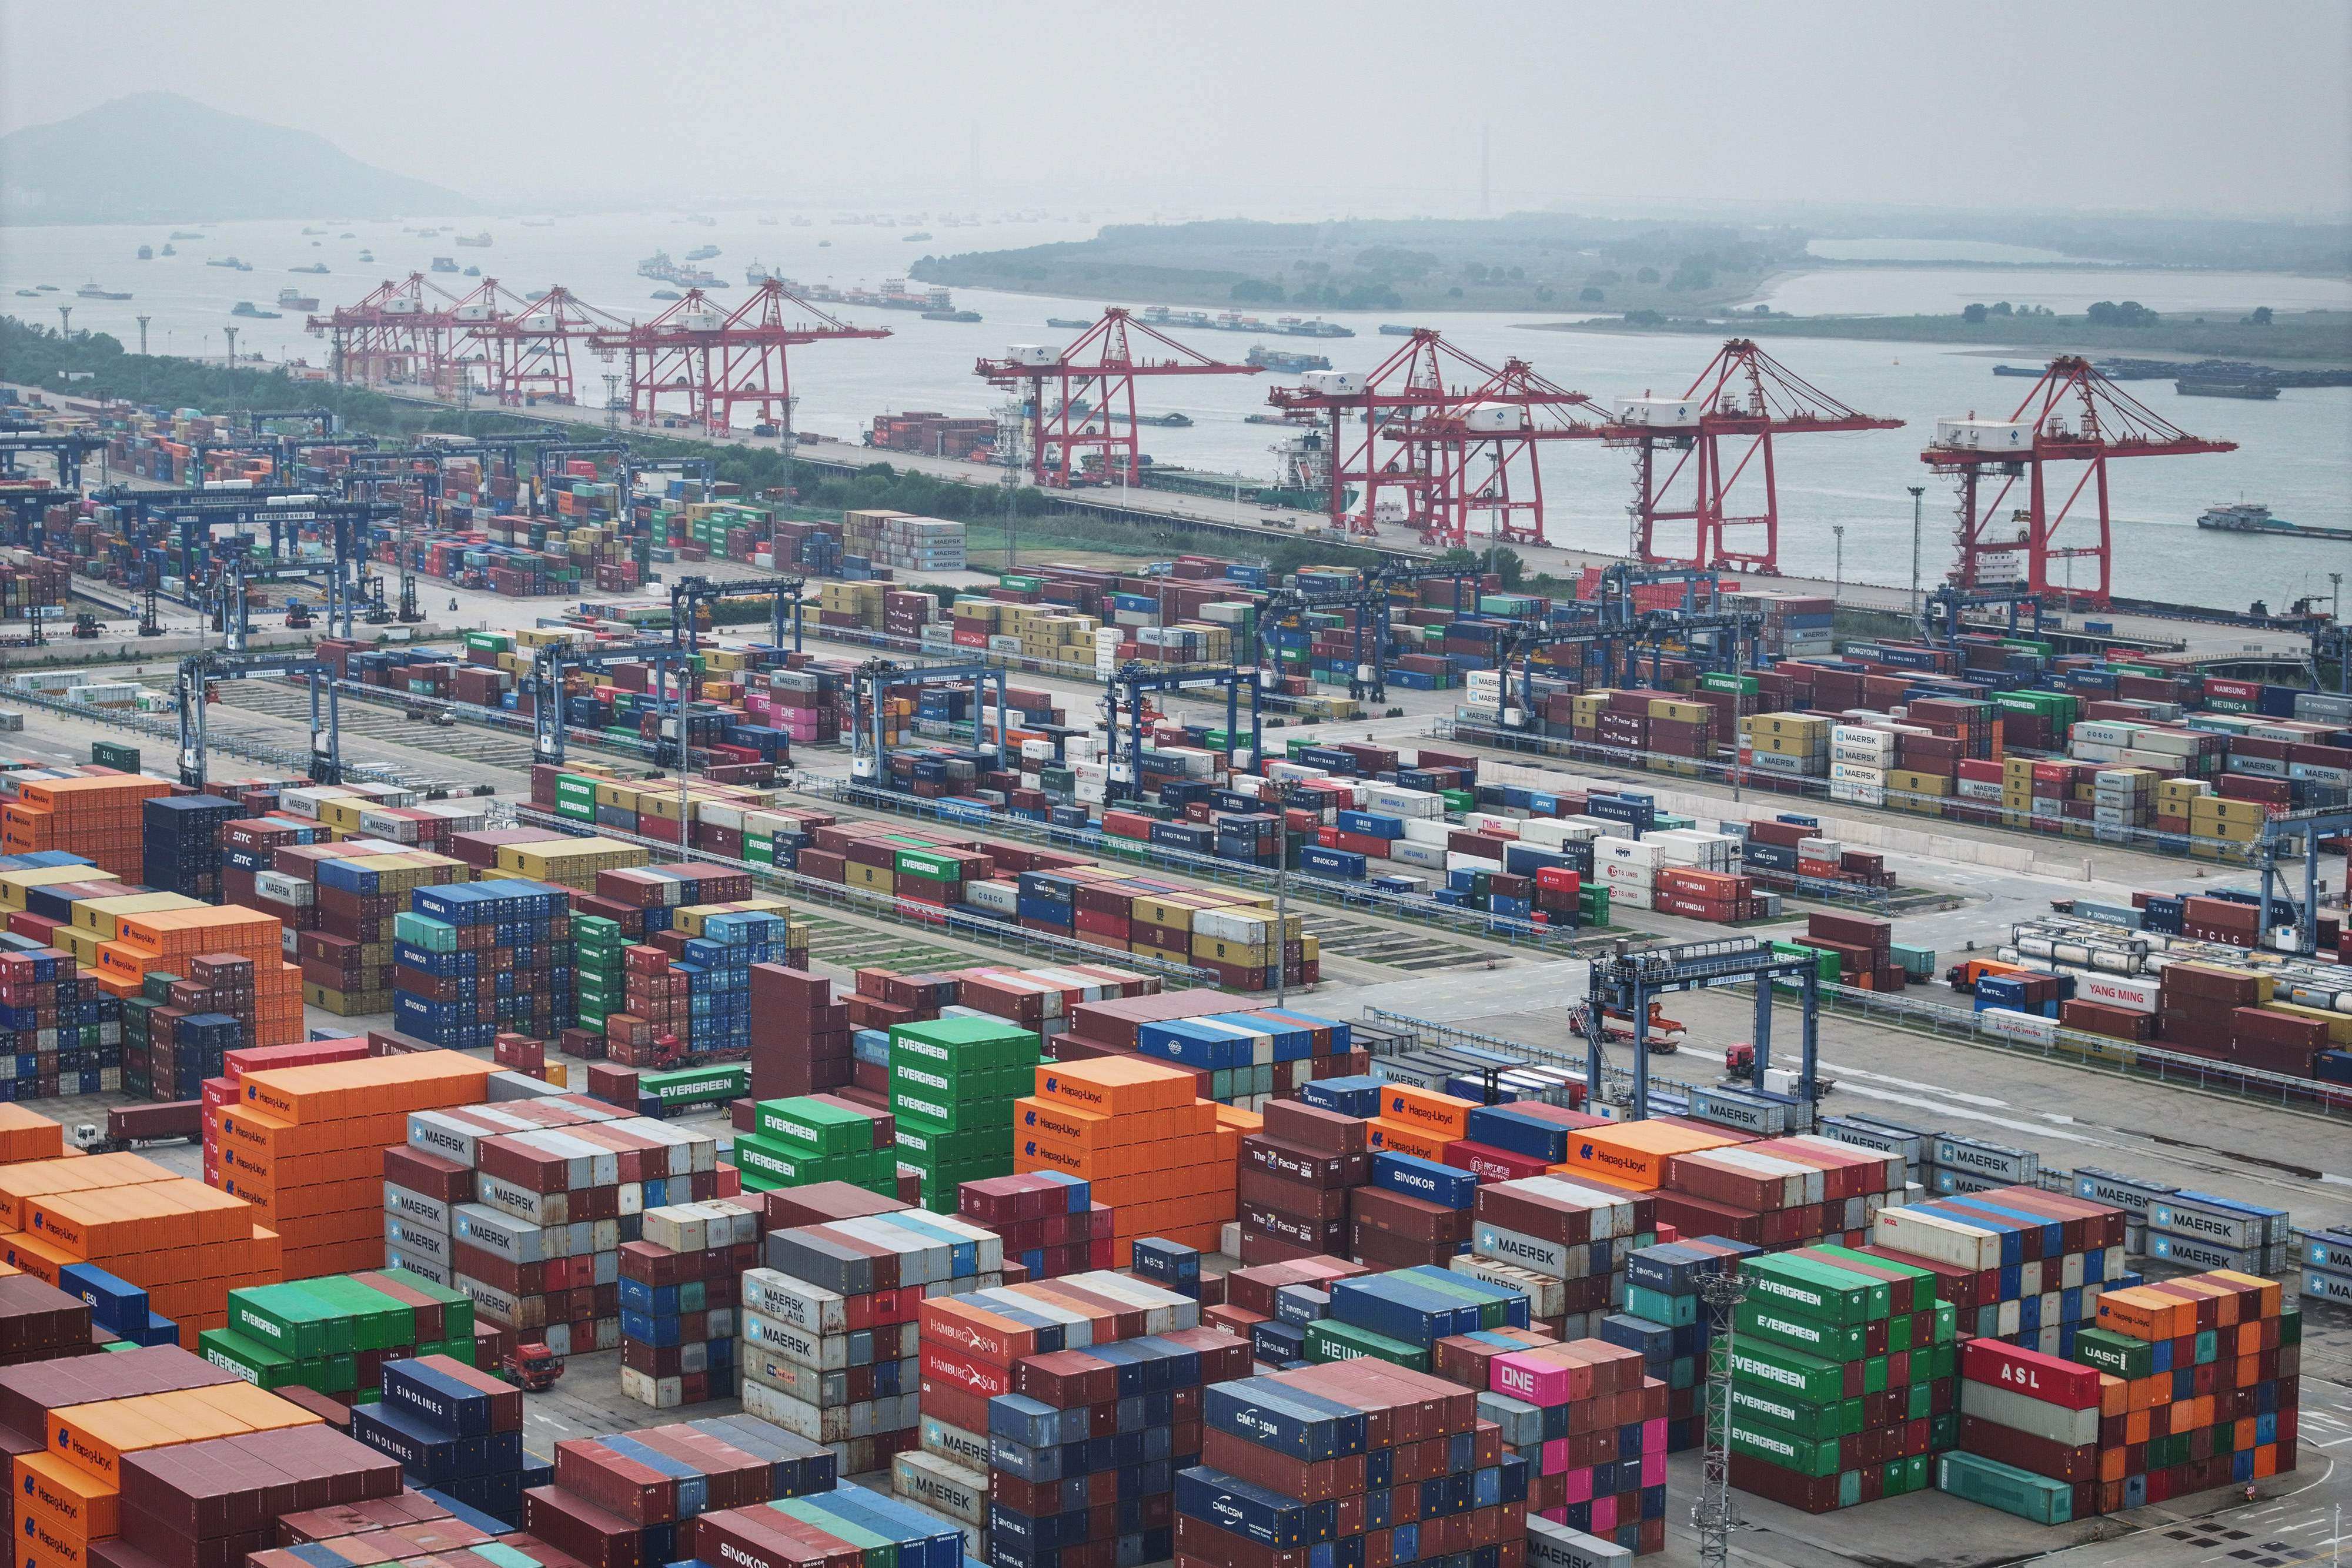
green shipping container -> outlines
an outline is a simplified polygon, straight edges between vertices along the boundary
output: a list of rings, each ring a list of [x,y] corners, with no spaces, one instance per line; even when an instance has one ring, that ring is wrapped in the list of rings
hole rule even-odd
[[[640,1096],[650,1095],[666,1107],[722,1103],[743,1097],[749,1091],[750,1071],[747,1063],[720,1063],[641,1074],[637,1081]]]
[[[1817,1440],[1858,1433],[1863,1429],[1865,1413],[1863,1401],[1858,1398],[1811,1403],[1782,1395],[1774,1388],[1744,1380],[1734,1383],[1731,1393],[1734,1419],[1784,1430],[1800,1437]]]
[[[761,1135],[801,1149],[813,1157],[868,1152],[872,1145],[874,1121],[843,1105],[834,1105],[805,1096],[759,1102],[754,1105],[755,1129]]]
[[[199,1335],[199,1351],[205,1360],[231,1372],[246,1381],[264,1389],[302,1385],[299,1363],[267,1345],[226,1329],[204,1330]]]
[[[1731,1372],[1736,1383],[1751,1383],[1815,1405],[1847,1398],[1843,1366],[1813,1355],[1773,1345],[1737,1343],[1730,1349]]]
[[[1417,1371],[1430,1371],[1431,1351],[1360,1326],[1328,1318],[1308,1322],[1304,1344],[1309,1360],[1318,1362],[1374,1358]]]
[[[1937,1485],[1940,1490],[2048,1526],[2071,1521],[2074,1488],[2068,1483],[2046,1478],[1969,1453],[1948,1452],[1937,1457]],[[2150,1469],[2157,1468],[2153,1442],[2150,1446]]]
[[[1735,1324],[1739,1339],[1789,1348],[1834,1362],[1858,1361],[1866,1354],[1865,1330],[1862,1325],[1842,1326],[1807,1317],[1777,1305],[1751,1301],[1741,1303],[1735,1312]]]
[[[1836,1474],[1840,1468],[1840,1444],[1837,1438],[1813,1439],[1764,1423],[1748,1420],[1735,1412],[1729,1432],[1730,1448],[1736,1452],[1747,1454],[1807,1477],[1819,1478]]]
[[[1740,1273],[1750,1281],[1749,1303],[1760,1306],[1771,1306],[1832,1325],[1852,1326],[1886,1317],[1890,1309],[1890,1290],[1885,1284],[1849,1271],[1785,1255],[1770,1254],[1747,1258],[1740,1262]]]
[[[93,765],[110,768],[128,772],[137,772],[141,767],[141,753],[138,747],[113,741],[100,740],[92,743],[91,758]]]

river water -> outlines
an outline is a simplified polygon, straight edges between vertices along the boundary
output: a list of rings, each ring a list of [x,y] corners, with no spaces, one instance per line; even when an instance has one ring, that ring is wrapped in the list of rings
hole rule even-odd
[[[634,268],[651,251],[719,246],[709,267],[733,284],[716,297],[740,301],[752,259],[804,282],[875,287],[926,252],[987,250],[1089,237],[1097,225],[1072,221],[931,227],[936,239],[909,244],[898,228],[815,223],[793,228],[782,211],[772,227],[742,212],[703,227],[666,213],[563,218],[544,228],[505,219],[462,221],[495,235],[488,249],[407,235],[397,223],[331,223],[316,236],[297,221],[206,225],[172,258],[133,259],[139,244],[163,245],[169,225],[0,229],[0,309],[53,326],[57,303],[73,305],[73,323],[137,344],[136,315],[149,314],[151,350],[220,355],[223,326],[237,326],[240,352],[324,362],[324,342],[305,335],[299,311],[275,320],[232,318],[240,298],[271,309],[280,288],[294,284],[331,308],[443,256],[480,267],[519,295],[558,283],[614,315],[646,319],[665,307]],[[2159,381],[2125,389],[2187,430],[2240,444],[2231,455],[2111,464],[2119,591],[2231,608],[2329,591],[2328,571],[2352,572],[2352,544],[2220,536],[2193,528],[2197,514],[2219,501],[2256,500],[2294,522],[2352,527],[2352,389],[2291,390],[2271,403],[2182,397]],[[1992,357],[1937,345],[1775,338],[1766,348],[1802,378],[1861,411],[1906,420],[1903,430],[1787,439],[1777,447],[1785,570],[1828,578],[1836,559],[1832,525],[1845,526],[1843,571],[1857,581],[1908,582],[1912,484],[1927,484],[1927,574],[1937,577],[1949,559],[1952,493],[1917,461],[1933,420],[1969,413],[2006,418],[2032,382],[1991,375]],[[1045,319],[1091,317],[1106,302],[958,290],[956,304],[982,313],[982,325],[925,321],[910,312],[836,308],[845,320],[891,329],[889,340],[814,345],[793,354],[799,427],[855,439],[876,413],[925,408],[977,416],[1003,399],[972,375],[973,361],[1018,342],[1065,342]],[[2029,298],[2067,309],[2098,298],[2136,298],[2161,311],[2352,304],[2346,280],[2140,271],[1923,267],[1790,274],[1767,294],[1776,308],[1810,313],[1948,309],[1975,298]],[[1460,349],[1491,364],[1517,354],[1556,382],[1599,398],[1684,392],[1715,350],[1706,338],[1544,331],[1534,314],[1461,312],[1431,318]],[[1140,389],[1147,407],[1188,413],[1193,428],[1145,430],[1144,448],[1162,462],[1272,478],[1279,429],[1244,422],[1264,405],[1270,375],[1167,380]],[[1577,442],[1552,447],[1544,475],[1552,543],[1622,549],[1632,476],[1627,455]],[[1325,312],[1359,336],[1282,345],[1327,354],[1339,370],[1370,370],[1401,343],[1375,329],[1401,314]],[[1257,339],[1198,330],[1176,336],[1210,355],[1239,361]],[[131,301],[75,300],[71,291],[87,280],[134,293]],[[581,350],[582,402],[600,399],[602,365]],[[250,273],[204,265],[232,254],[253,264]],[[454,297],[476,280],[434,276]],[[332,269],[323,277],[289,271],[315,260]],[[46,283],[60,292],[16,298]]]

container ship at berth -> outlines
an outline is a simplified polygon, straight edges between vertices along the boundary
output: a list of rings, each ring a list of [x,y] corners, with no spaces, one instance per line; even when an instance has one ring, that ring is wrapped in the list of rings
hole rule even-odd
[[[2352,528],[2297,525],[2274,517],[2266,506],[2250,502],[2210,507],[2197,519],[2197,527],[2203,529],[2326,541],[2352,541]]]

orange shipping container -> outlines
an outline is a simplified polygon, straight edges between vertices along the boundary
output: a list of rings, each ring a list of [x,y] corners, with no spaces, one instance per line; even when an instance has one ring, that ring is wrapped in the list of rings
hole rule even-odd
[[[1731,1145],[1742,1140],[1649,1121],[1634,1121],[1616,1126],[1584,1130],[1569,1141],[1567,1160],[1551,1167],[1553,1173],[1567,1176],[1598,1176],[1637,1189],[1654,1190],[1662,1184],[1666,1161],[1675,1155]]]

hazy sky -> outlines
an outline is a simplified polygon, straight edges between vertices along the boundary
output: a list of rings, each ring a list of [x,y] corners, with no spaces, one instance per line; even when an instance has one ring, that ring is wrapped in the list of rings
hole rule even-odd
[[[169,88],[217,107],[322,133],[357,157],[519,207],[532,189],[625,202],[756,199],[1027,201],[1205,213],[1475,212],[1480,123],[1491,124],[1494,204],[1756,200],[2341,216],[2352,208],[2352,6],[2342,0],[1974,0],[1586,5],[1277,0],[1272,4],[634,4],[509,0],[235,0],[225,5],[83,0],[0,0],[0,130],[56,120],[132,90]]]

